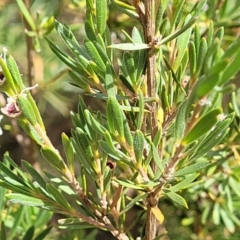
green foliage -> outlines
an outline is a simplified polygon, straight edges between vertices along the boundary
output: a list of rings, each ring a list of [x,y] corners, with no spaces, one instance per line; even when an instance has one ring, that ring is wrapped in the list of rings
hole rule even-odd
[[[55,20],[55,29],[68,50],[54,42],[51,37],[45,36],[53,26],[53,15],[36,25],[23,1],[18,0],[17,4],[32,30],[26,34],[33,36],[38,50],[40,37],[37,30],[39,26],[45,26],[47,30],[43,34],[51,50],[69,68],[68,73],[74,84],[83,94],[93,97],[102,103],[103,108],[97,112],[92,110],[80,96],[77,112],[70,112],[73,125],[70,138],[62,132],[64,156],[56,149],[48,138],[40,112],[30,92],[34,87],[26,88],[14,59],[3,49],[0,62],[3,77],[0,88],[8,97],[6,106],[1,109],[4,114],[15,119],[23,129],[40,147],[40,154],[57,172],[46,171],[40,173],[26,161],[22,161],[25,172],[6,154],[1,165],[0,185],[12,191],[5,196],[14,203],[50,210],[64,215],[64,219],[59,220],[59,227],[72,230],[77,229],[99,228],[109,232],[118,239],[126,240],[137,238],[133,234],[135,229],[143,239],[153,239],[162,233],[151,232],[152,219],[156,218],[158,226],[163,224],[164,216],[168,230],[168,217],[161,205],[168,199],[177,208],[186,213],[192,209],[201,211],[201,223],[206,229],[205,237],[212,230],[205,225],[208,221],[216,225],[224,226],[228,232],[233,234],[240,225],[240,217],[237,211],[240,193],[239,166],[239,102],[236,93],[232,93],[232,103],[228,104],[222,101],[233,79],[240,69],[240,38],[235,36],[228,18],[239,25],[239,2],[234,0],[236,7],[232,8],[228,1],[151,1],[126,3],[121,1],[91,0],[86,1],[85,37],[80,44],[72,30],[68,25]],[[107,20],[112,8],[111,4],[122,10],[130,19],[135,18],[134,28],[123,30],[125,41],[120,43],[112,41],[110,25]],[[130,212],[138,211],[141,223],[134,222],[129,227],[127,223]],[[36,226],[29,226],[23,239],[33,239]],[[194,225],[194,217],[185,218],[185,224]],[[50,230],[46,228],[34,239],[39,239]],[[199,199],[199,203],[196,207],[195,199]],[[89,238],[94,237],[95,231]],[[19,215],[23,208],[19,208]]]
[[[50,231],[52,227],[47,226],[52,216],[52,212],[36,208],[28,206],[43,206],[40,199],[32,198],[24,194],[18,193],[11,193],[2,187],[0,188],[1,206],[1,239],[36,239],[40,240],[45,238],[45,237]],[[26,181],[27,179],[25,175],[20,169],[15,166],[14,162],[6,155],[5,158],[5,162],[1,164],[1,182],[5,182],[5,187],[11,190],[11,184],[14,190],[19,187],[23,187],[22,191],[15,191],[18,192],[26,193]],[[12,162],[15,167],[14,173],[8,169],[10,167],[9,162]],[[9,203],[5,200],[10,199],[15,204]],[[17,204],[19,203],[27,206],[28,207],[19,205]],[[21,173],[24,178],[25,179],[21,180]],[[48,239],[53,239],[51,235]],[[19,182],[18,187],[16,184]]]

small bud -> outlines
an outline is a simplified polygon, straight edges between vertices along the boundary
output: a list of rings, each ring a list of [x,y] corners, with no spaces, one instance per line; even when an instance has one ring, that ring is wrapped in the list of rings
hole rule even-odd
[[[110,170],[112,170],[116,168],[116,163],[109,159],[108,160],[106,164],[106,166],[108,166]]]
[[[2,70],[2,68],[0,68],[0,86],[4,84],[2,83],[4,83],[6,79]]]
[[[9,117],[14,118],[18,116],[22,113],[17,103],[16,98],[15,98],[12,97],[7,99],[7,103],[5,107],[3,108],[1,108],[1,112]]]

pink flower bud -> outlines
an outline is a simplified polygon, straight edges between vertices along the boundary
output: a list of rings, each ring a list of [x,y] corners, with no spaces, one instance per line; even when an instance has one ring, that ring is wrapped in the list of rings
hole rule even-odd
[[[16,101],[16,98],[8,98],[7,101],[7,103],[5,107],[3,108],[1,108],[1,112],[9,117],[14,118],[20,115],[21,114],[21,110],[20,110]]]

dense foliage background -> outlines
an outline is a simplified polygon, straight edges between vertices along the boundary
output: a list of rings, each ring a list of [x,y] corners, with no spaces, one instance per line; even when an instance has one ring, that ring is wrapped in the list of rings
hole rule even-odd
[[[70,54],[68,50],[59,37],[54,27],[54,17],[61,23],[66,23],[73,32],[80,45],[84,43],[85,34],[84,26],[86,1],[76,0],[69,0],[59,1],[55,0],[13,1],[2,1],[0,3],[0,48],[6,47],[16,60],[26,86],[32,86],[38,83],[38,87],[32,90],[32,94],[37,103],[46,127],[49,136],[54,146],[62,153],[61,134],[63,132],[70,136],[71,129],[73,125],[69,113],[72,109],[76,113],[79,99],[79,94],[83,94],[83,90],[73,85],[67,72],[68,67],[54,55],[43,36],[47,36],[63,50]],[[162,199],[160,208],[165,218],[164,224],[169,236],[164,238],[187,240],[192,239],[240,239],[240,171],[239,138],[240,102],[239,79],[237,74],[232,80],[219,90],[223,96],[218,99],[226,114],[235,112],[234,118],[230,126],[230,130],[223,140],[203,157],[199,156],[198,161],[207,160],[216,164],[201,170],[198,184],[180,191],[182,195],[188,204],[188,210],[174,204],[167,198]],[[0,195],[1,224],[1,239],[30,239],[31,234],[36,237],[32,239],[42,239],[41,235],[49,234],[43,239],[116,239],[100,230],[70,230],[57,228],[57,220],[64,217],[60,214],[52,213],[38,208],[23,206],[6,201],[4,196],[7,190],[1,188]],[[222,49],[225,50],[238,39],[240,22],[240,1],[209,0],[200,15],[198,20],[199,34],[204,37],[208,33],[210,21],[213,21],[214,29],[214,38],[218,38]],[[18,165],[23,158],[39,171],[50,167],[41,155],[38,147],[17,124],[17,120],[1,117],[0,153],[2,157],[7,150]],[[127,34],[123,34],[122,29],[130,34],[134,26],[139,27],[139,23],[122,12],[117,2],[110,4],[108,25],[115,43],[125,42]],[[29,7],[29,11],[37,27],[34,32],[23,18],[24,12],[20,4],[24,2]],[[88,96],[83,96],[86,103],[95,111],[104,109],[102,102]],[[128,217],[128,222],[132,221],[131,216],[137,217],[138,207],[134,207]],[[6,104],[5,95],[1,92],[0,99],[1,107]],[[132,234],[137,237],[140,230],[136,227]],[[121,56],[121,51],[117,51],[115,56]],[[143,223],[143,219],[139,216],[139,223]],[[165,154],[169,154],[167,148]],[[161,25],[162,29],[167,26]],[[185,3],[190,4],[191,0]]]

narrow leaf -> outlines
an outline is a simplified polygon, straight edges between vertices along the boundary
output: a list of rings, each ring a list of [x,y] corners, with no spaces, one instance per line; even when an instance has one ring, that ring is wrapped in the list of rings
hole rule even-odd
[[[107,47],[109,48],[113,48],[121,50],[129,51],[133,51],[138,50],[147,49],[151,47],[147,44],[143,43],[123,43],[121,44],[114,44]]]
[[[97,24],[97,28],[99,34],[100,32],[101,36],[105,31],[106,27],[107,13],[107,8],[108,10],[107,4],[107,0],[97,0],[96,3],[96,10]]]
[[[16,193],[9,193],[11,194],[6,194],[6,197],[12,202],[18,204],[26,205],[27,206],[40,207],[44,207],[45,205],[45,204],[42,200],[35,198],[27,196],[22,194]]]
[[[190,131],[184,138],[182,142],[183,145],[186,145],[196,140],[202,136],[209,131],[211,131],[212,127],[218,122],[218,115],[221,114],[222,110],[219,108],[215,109],[213,109],[213,110],[209,112],[201,118],[198,121],[195,125]]]
[[[167,192],[166,195],[175,203],[183,207],[188,209],[188,206],[186,200],[179,195],[173,192]]]
[[[137,164],[141,166],[142,164],[143,155],[144,147],[144,137],[143,133],[139,130],[136,130],[135,135],[134,133],[133,144],[134,148],[135,158],[137,162]]]
[[[66,157],[69,169],[70,169],[73,174],[74,172],[74,149],[72,144],[70,140],[66,134],[64,133],[63,132],[61,136],[64,149],[64,150]]]
[[[55,149],[53,150],[52,148],[45,146],[44,145],[41,149],[41,153],[46,160],[53,166],[62,171],[66,170],[64,169],[66,168],[64,163],[63,160],[59,154]]]
[[[190,26],[186,31],[177,38],[177,44],[178,53],[176,58],[172,67],[175,72],[176,72],[179,67],[184,56],[185,52],[186,51],[189,40],[192,30],[192,29]],[[190,15],[186,17],[185,22],[186,23],[190,20],[191,16],[192,15]]]
[[[55,200],[61,207],[62,209],[62,207],[67,209],[68,210],[72,209],[71,208],[70,204],[67,201],[65,197],[61,194],[59,190],[54,187],[53,185],[47,184],[47,188],[48,192],[52,195]]]
[[[219,73],[215,73],[203,79],[199,85],[199,86],[197,90],[198,97],[199,96],[201,97],[207,95],[213,88],[217,86],[218,83],[220,78],[220,74]]]
[[[208,162],[201,162],[199,163],[195,163],[189,166],[187,166],[179,170],[174,173],[174,177],[177,177],[184,176],[191,173],[198,172],[201,170],[206,168],[212,164]]]
[[[190,184],[191,183],[197,178],[199,174],[193,174],[190,176],[188,176],[183,180],[175,185],[171,187],[170,186],[170,191],[173,192],[177,192],[183,189],[189,188],[188,187]]]
[[[98,66],[98,67],[104,71],[105,71],[106,67],[106,66],[96,48],[92,42],[88,40],[85,40],[85,43],[84,43],[87,50],[89,54],[93,60]]]
[[[26,161],[22,160],[22,164],[29,174],[32,176],[33,180],[34,180],[44,189],[46,189],[46,183],[42,176],[33,168],[31,164]]]
[[[113,135],[119,135],[123,138],[124,138],[124,134],[123,119],[123,113],[118,102],[115,98],[111,97],[110,96],[107,102],[107,114],[106,112],[107,118],[107,122],[110,130]]]
[[[104,135],[106,131],[107,131],[105,127],[98,122],[92,115],[90,111],[87,108],[85,111],[84,109],[84,114],[87,121],[92,128],[98,133],[102,135]]]
[[[220,80],[220,83],[218,84],[222,85],[226,83],[227,82],[232,79],[239,70],[240,68],[240,63],[239,65],[240,59],[240,50],[238,50],[233,60],[230,62],[229,63],[226,67],[224,71]]]
[[[121,215],[129,210],[135,205],[139,202],[140,199],[141,201],[144,200],[148,193],[146,193],[142,195],[140,194],[131,200],[124,208],[120,213],[120,215]]]
[[[107,94],[109,98],[110,96],[115,98],[116,96],[114,85],[114,81],[113,76],[111,69],[111,66],[108,62],[106,65],[105,83],[105,87],[107,90]]]

